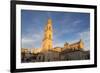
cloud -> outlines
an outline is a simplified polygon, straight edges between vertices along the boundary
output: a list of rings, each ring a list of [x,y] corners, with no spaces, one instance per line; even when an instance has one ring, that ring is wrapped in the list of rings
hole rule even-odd
[[[55,42],[53,45],[53,47],[63,47],[64,45],[64,43],[62,42]]]
[[[83,40],[85,46],[85,50],[89,50],[90,48],[90,31],[88,30],[80,33],[79,34],[80,36]]]
[[[60,24],[58,23],[55,24],[57,25],[53,27],[54,29],[53,33],[55,34],[54,38],[55,36],[58,37],[64,34],[66,34],[73,33],[71,34],[76,33],[79,31],[81,31],[81,27],[83,31],[85,29],[80,26],[85,25],[81,22],[84,22],[80,19],[72,20],[71,22],[71,19],[66,19],[68,20],[65,19],[63,20],[62,20]],[[58,29],[57,26],[60,26]],[[59,29],[60,29],[60,30],[59,31]]]
[[[22,38],[21,42],[22,46],[22,48],[29,48],[33,47],[33,42],[32,38],[29,38],[25,37],[27,38]]]
[[[76,20],[72,23],[74,24],[78,24],[81,23],[81,20]]]
[[[22,40],[22,47],[25,48],[40,48],[43,36],[41,35],[44,35],[40,32],[36,33],[28,33],[27,36],[25,36],[23,35],[21,42]]]
[[[72,22],[73,27],[77,26],[81,24],[82,20],[78,19],[79,20],[74,20],[74,22]]]

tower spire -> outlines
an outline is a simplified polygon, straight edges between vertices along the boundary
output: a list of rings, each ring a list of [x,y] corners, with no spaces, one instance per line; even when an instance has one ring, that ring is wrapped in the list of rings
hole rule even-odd
[[[48,20],[48,24],[52,24],[52,21],[50,17]]]
[[[42,49],[43,51],[47,51],[52,48],[53,48],[52,39],[53,34],[52,29],[52,20],[49,18],[47,21],[47,23],[45,27],[44,36],[42,43]]]

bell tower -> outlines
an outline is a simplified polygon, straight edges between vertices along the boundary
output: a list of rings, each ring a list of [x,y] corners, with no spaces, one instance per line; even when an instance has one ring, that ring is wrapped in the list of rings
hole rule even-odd
[[[53,48],[52,40],[53,36],[52,38],[53,34],[52,24],[52,20],[49,18],[45,27],[44,32],[44,37],[42,41],[42,51],[48,51],[48,50]]]

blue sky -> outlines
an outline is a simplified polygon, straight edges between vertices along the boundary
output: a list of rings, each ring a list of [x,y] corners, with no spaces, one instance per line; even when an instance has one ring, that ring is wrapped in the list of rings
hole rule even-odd
[[[44,26],[46,25],[48,18],[51,18],[52,19],[53,31],[53,47],[63,47],[63,46],[65,42],[72,43],[76,42],[80,40],[80,38],[83,39],[84,45],[85,45],[85,49],[90,49],[90,14],[88,13],[81,13],[77,12],[79,13],[73,12],[58,12],[46,11],[42,11],[26,10],[21,10],[21,34],[22,38],[21,42],[22,48],[40,48],[41,46],[42,41],[44,33]]]

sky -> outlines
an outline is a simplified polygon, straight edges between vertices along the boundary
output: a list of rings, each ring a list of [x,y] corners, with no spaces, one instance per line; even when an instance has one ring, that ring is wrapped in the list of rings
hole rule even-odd
[[[21,10],[21,42],[22,48],[41,48],[42,41],[44,33],[44,28],[46,24],[48,19],[50,18],[52,19],[53,35],[53,47],[63,47],[65,42],[68,42],[69,44],[77,42],[81,39],[83,40],[85,48],[83,49],[89,50],[90,48],[90,14],[88,13],[67,12],[63,12],[49,11],[44,11],[28,10]]]

